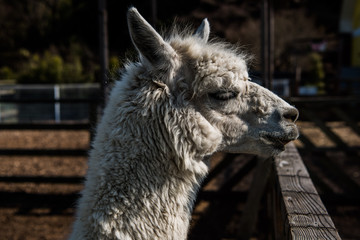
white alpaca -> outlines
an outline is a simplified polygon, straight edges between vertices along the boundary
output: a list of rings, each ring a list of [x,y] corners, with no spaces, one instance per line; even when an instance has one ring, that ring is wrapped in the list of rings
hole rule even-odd
[[[298,114],[297,110],[269,91],[248,80],[248,73],[244,55],[227,44],[216,42],[208,42],[209,32],[209,25],[206,18],[194,34],[174,33],[165,41],[142,17],[134,7],[128,11],[128,22],[131,38],[140,56],[139,61],[126,66],[121,79],[113,88],[103,117],[97,129],[97,133],[90,156],[87,177],[77,211],[77,217],[71,239],[120,239],[124,240],[159,239],[181,240],[186,239],[193,206],[200,183],[207,173],[208,168],[204,160],[217,151],[250,153],[270,156],[275,155],[284,150],[284,145],[298,136],[298,131],[294,123]]]

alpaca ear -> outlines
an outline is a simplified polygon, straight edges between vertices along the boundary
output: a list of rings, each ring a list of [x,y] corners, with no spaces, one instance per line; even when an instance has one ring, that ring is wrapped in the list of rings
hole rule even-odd
[[[152,65],[156,65],[170,59],[176,55],[174,49],[167,43],[163,39],[156,31],[139,13],[136,8],[133,7],[128,10],[127,16],[129,31],[132,41],[135,46],[140,54],[148,60]]]
[[[200,38],[205,42],[207,42],[209,38],[210,30],[210,26],[208,21],[207,18],[205,18],[194,34],[194,35],[199,37]]]

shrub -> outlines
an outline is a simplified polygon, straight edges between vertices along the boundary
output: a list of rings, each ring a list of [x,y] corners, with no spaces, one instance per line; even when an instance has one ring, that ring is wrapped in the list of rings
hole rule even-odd
[[[59,83],[62,81],[64,66],[63,59],[59,55],[51,53],[47,51],[43,56],[36,54],[30,55],[28,61],[24,64],[23,69],[18,79],[18,83]]]
[[[94,82],[94,70],[85,72],[82,64],[81,57],[76,54],[76,52],[69,56],[66,62],[59,54],[47,51],[42,55],[29,53],[23,50],[22,52],[26,52],[28,54],[21,54],[27,59],[22,65],[18,78],[18,82],[21,83],[75,83]]]
[[[0,79],[13,79],[15,76],[14,71],[13,73],[12,69],[7,66],[4,66],[0,68]]]

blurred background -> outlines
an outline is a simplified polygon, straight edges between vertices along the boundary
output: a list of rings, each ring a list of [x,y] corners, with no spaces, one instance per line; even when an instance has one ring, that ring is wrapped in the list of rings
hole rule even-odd
[[[0,0],[0,239],[65,239],[71,228],[75,205],[86,169],[87,154],[95,125],[104,102],[106,93],[119,75],[119,69],[127,59],[136,59],[135,51],[131,43],[126,23],[126,11],[131,6],[135,6],[144,17],[159,31],[169,29],[174,22],[180,26],[190,25],[195,28],[207,17],[211,26],[211,35],[238,45],[255,57],[249,68],[252,81],[262,84],[299,108],[301,137],[295,143],[316,187],[340,234],[343,239],[360,239],[360,105],[360,1],[356,0],[221,0],[197,0],[167,1],[161,0],[133,1],[100,0],[96,1],[76,0],[26,0],[22,1]],[[243,169],[243,174],[229,190],[240,194],[236,204],[228,204],[227,199],[200,199],[195,210],[190,239],[236,239],[238,218],[241,212],[251,181],[255,164],[250,163],[251,156],[237,156],[209,186],[202,190],[219,190],[226,180],[236,175],[235,169]],[[261,209],[253,239],[268,239],[263,232],[266,219]],[[218,209],[223,202],[226,207],[227,217],[208,211],[216,200]],[[201,220],[210,216],[212,221]]]

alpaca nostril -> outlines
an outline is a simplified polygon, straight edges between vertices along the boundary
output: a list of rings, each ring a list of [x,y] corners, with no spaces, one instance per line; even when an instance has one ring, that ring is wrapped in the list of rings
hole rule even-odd
[[[297,109],[295,108],[289,108],[291,109],[287,109],[284,113],[283,115],[284,119],[291,120],[289,121],[296,122],[297,118],[298,120],[299,114],[299,113]]]

